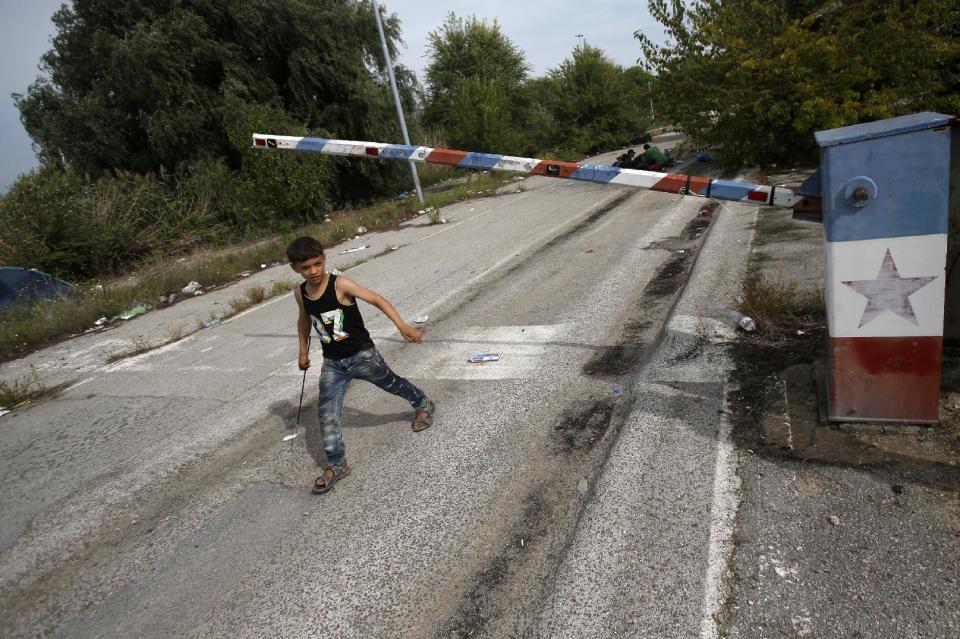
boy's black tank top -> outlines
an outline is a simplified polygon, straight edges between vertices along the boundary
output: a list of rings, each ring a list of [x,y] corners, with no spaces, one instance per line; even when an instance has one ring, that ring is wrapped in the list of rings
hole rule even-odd
[[[373,348],[374,344],[365,326],[357,304],[342,305],[337,298],[335,287],[337,275],[330,274],[327,287],[318,299],[310,299],[307,295],[306,282],[301,283],[300,287],[304,308],[310,317],[311,322],[319,337],[322,345],[323,356],[328,359],[339,360],[353,355],[362,350]]]

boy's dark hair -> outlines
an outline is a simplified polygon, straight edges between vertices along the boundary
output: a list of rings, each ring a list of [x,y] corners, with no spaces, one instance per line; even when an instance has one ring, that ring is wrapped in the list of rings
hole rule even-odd
[[[294,263],[304,261],[313,258],[324,255],[323,244],[314,238],[307,236],[303,236],[292,241],[288,246],[286,252],[289,262]]]
[[[643,147],[646,150],[650,148],[650,144],[644,144]]]
[[[628,149],[627,154],[630,155],[634,155],[635,153],[635,151],[631,148],[632,149]]]

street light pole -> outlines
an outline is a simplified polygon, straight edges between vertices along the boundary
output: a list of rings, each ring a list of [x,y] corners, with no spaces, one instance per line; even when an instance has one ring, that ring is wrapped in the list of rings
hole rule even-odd
[[[377,27],[383,50],[388,75],[403,138],[405,144],[409,146],[410,142],[403,112],[401,103],[396,84],[392,62],[383,29],[377,0],[372,0],[372,5]],[[411,160],[409,163],[417,195],[421,206],[425,204],[419,180],[415,163]]]
[[[651,82],[648,78],[648,93],[650,106],[651,118],[652,123],[655,121],[654,106],[653,107],[652,92]]]

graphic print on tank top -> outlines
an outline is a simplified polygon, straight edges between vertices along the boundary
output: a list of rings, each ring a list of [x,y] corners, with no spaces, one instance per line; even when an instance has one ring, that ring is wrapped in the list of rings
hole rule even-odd
[[[340,308],[333,310],[321,313],[321,318],[311,317],[314,327],[323,344],[328,344],[335,341],[338,342],[346,339],[350,336],[344,329],[344,312]]]

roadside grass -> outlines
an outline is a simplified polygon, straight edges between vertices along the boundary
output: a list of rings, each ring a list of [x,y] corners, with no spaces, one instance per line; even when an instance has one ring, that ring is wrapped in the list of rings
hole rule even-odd
[[[779,336],[783,325],[794,325],[799,320],[813,316],[822,317],[826,311],[825,295],[822,288],[812,293],[801,293],[796,282],[784,280],[780,277],[772,277],[759,273],[749,276],[744,283],[741,296],[736,305],[737,310],[754,319],[761,334],[770,337]]]
[[[244,290],[242,295],[230,299],[228,303],[232,310],[233,314],[238,313],[248,308],[264,301],[268,296],[267,290],[262,285],[255,285]]]
[[[107,363],[111,363],[149,351],[158,346],[152,345],[143,337],[137,337],[132,340],[132,347],[127,350],[112,354],[106,360]]]
[[[42,384],[38,374],[35,368],[31,367],[31,372],[29,376],[15,380],[11,384],[0,380],[0,409],[11,410],[25,403],[42,394],[47,390]]]
[[[390,228],[427,210],[432,223],[439,223],[440,208],[462,200],[493,196],[502,183],[503,175],[485,172],[469,174],[469,179],[450,188],[436,193],[426,193],[423,210],[415,197],[380,202],[364,208],[348,208],[333,212],[323,222],[312,224],[278,236],[267,237],[252,244],[184,258],[157,258],[130,275],[128,279],[110,283],[88,282],[77,284],[78,295],[69,299],[44,302],[28,307],[18,307],[4,313],[0,322],[0,362],[12,360],[69,337],[91,331],[100,318],[111,318],[141,303],[150,309],[168,307],[170,294],[177,295],[173,303],[190,296],[180,292],[187,282],[198,281],[205,291],[237,281],[246,273],[260,270],[261,266],[285,262],[285,247],[295,236],[312,235],[328,246],[353,237],[360,225],[372,231]],[[241,310],[292,288],[292,282],[276,282],[271,288],[245,292]],[[431,181],[445,173],[433,171],[427,174]],[[18,392],[24,392],[21,382],[14,382]],[[447,168],[445,175],[455,175]]]

